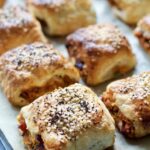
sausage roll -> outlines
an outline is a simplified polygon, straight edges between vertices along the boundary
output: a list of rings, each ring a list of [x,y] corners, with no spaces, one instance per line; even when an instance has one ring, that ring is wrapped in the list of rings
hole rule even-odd
[[[41,27],[38,21],[34,19],[24,7],[18,6],[11,6],[9,5],[0,10],[0,54],[4,53],[5,52],[10,49],[14,48],[23,44],[27,44],[31,43],[35,41],[46,41],[46,39],[43,34],[41,30]]]
[[[68,36],[66,42],[66,46],[71,57],[75,58],[76,63],[76,67],[79,69],[82,76],[86,83],[90,85],[96,85],[114,77],[117,73],[124,73],[132,69],[135,65],[135,56],[132,54],[130,45],[127,40],[125,36],[120,32],[118,28],[110,24],[98,24],[96,25],[92,25],[88,27],[80,29]]]
[[[42,96],[29,105],[22,108],[20,113],[18,117],[19,127],[23,137],[24,143],[28,150],[36,150],[41,148],[43,150],[102,150],[113,145],[114,141],[114,134],[115,130],[114,121],[103,103],[99,99],[93,91],[87,87],[79,84],[74,84],[70,86],[63,89],[58,89],[51,93]]]
[[[150,72],[144,72],[139,75],[135,75],[131,77],[113,82],[108,85],[107,88],[102,97],[102,99],[107,107],[110,111],[114,118],[116,123],[116,125],[121,132],[125,135],[129,137],[135,138],[136,137],[141,137],[150,134]]]
[[[146,16],[140,20],[138,24],[136,30],[135,28],[135,32],[134,32],[137,37],[139,40],[141,44],[144,48],[146,50],[149,52],[150,52],[150,14]]]
[[[109,0],[110,4],[111,4],[114,11],[116,15],[124,21],[129,24],[135,24],[143,17],[149,13],[150,13],[150,0]]]
[[[59,51],[55,50],[52,45],[40,43],[41,42],[36,42],[36,43],[25,45],[23,45],[17,48],[7,52],[0,57],[0,83],[3,90],[7,97],[10,101],[12,103],[15,105],[22,106],[30,103],[35,99],[40,96],[59,87],[63,87],[78,81],[79,79],[79,74],[78,70],[74,67],[72,63],[71,63],[60,54]]]
[[[92,5],[92,0],[48,0],[50,1],[44,0],[28,0],[28,3],[29,9],[33,14],[34,16],[40,20],[43,25],[43,28],[46,33],[50,35],[58,36],[62,36],[68,34],[81,27],[86,26],[90,24],[94,24],[96,21],[96,15]]]

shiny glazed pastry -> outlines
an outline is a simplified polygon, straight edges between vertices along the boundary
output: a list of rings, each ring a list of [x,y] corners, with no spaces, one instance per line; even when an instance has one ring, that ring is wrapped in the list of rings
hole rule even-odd
[[[150,134],[150,73],[148,72],[144,72],[139,75],[135,75],[131,77],[113,82],[108,85],[107,88],[102,97],[102,99],[105,104],[110,111],[114,118],[116,123],[116,125],[121,132],[125,135],[129,137],[135,138],[136,137],[141,137]]]
[[[140,20],[134,32],[134,33],[139,40],[139,41],[146,51],[147,50],[149,53],[150,51],[150,14],[146,16]]]
[[[0,10],[0,54],[1,54],[9,50],[10,49],[14,48],[23,44],[26,44],[31,43],[35,41],[42,41],[46,42],[46,39],[41,31],[41,27],[38,21],[34,19],[24,7],[18,6],[13,6],[9,5]]]
[[[43,27],[46,33],[50,35],[62,36],[68,34],[81,27],[86,26],[90,24],[94,24],[96,21],[96,15],[94,10],[93,9],[92,4],[92,0],[41,0],[30,0],[26,1],[28,2],[29,9],[33,14],[34,16],[43,22]]]
[[[143,17],[149,13],[150,13],[150,0],[109,0],[116,15],[124,21],[129,24],[135,24]]]
[[[79,84],[74,84],[70,86],[63,89],[58,89],[51,93],[42,96],[29,105],[22,108],[20,113],[18,117],[19,127],[23,137],[24,143],[28,150],[36,150],[41,148],[43,150],[102,150],[113,145],[114,141],[114,131],[115,133],[114,121],[102,101],[100,101],[96,94],[87,87]]]
[[[110,24],[95,24],[97,25],[92,25],[88,27],[80,29],[76,31],[67,37],[66,44],[70,57],[76,58],[75,59],[76,63],[76,67],[79,69],[82,76],[86,83],[90,85],[96,85],[103,82],[115,77],[116,77],[116,73],[124,74],[125,73],[129,71],[135,66],[136,62],[135,57],[133,54],[129,43],[125,36],[120,32],[118,28]]]
[[[31,44],[27,45],[22,46],[7,52],[0,57],[0,84],[6,96],[12,104],[19,106],[23,106],[30,103],[38,97],[46,93],[55,89],[55,88],[67,86],[70,84],[74,83],[79,81],[79,75],[78,70],[74,67],[72,63],[71,63],[60,54],[59,51],[55,50],[52,45],[40,43],[39,42]]]

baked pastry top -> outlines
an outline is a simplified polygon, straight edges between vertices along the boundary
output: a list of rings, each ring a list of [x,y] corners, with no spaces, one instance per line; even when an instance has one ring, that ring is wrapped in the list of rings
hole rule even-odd
[[[95,85],[105,81],[114,77],[114,73],[118,72],[120,73],[124,73],[132,69],[135,65],[135,56],[132,54],[131,47],[128,41],[118,28],[111,24],[95,24],[97,25],[92,25],[88,27],[80,29],[76,31],[68,36],[66,42],[66,46],[71,57],[75,58],[76,62],[76,66],[80,71],[80,72],[84,79],[88,84]]]
[[[144,17],[139,21],[137,26],[134,32],[134,33],[137,37],[139,40],[141,44],[144,48],[145,49],[149,52],[150,52],[150,14]]]
[[[109,0],[109,1],[111,4],[117,16],[127,23],[130,24],[135,24],[143,17],[149,13],[150,13],[150,7],[147,6],[150,6],[150,1],[148,0]]]
[[[46,0],[27,0],[29,9],[33,14],[35,17],[42,21],[44,30],[47,34],[52,35],[61,36],[66,35],[72,32],[81,27],[86,26],[90,24],[94,24],[96,21],[96,15],[92,5],[92,0]]]
[[[82,149],[89,150],[101,150],[106,148],[112,145],[114,141],[114,130],[115,132],[114,122],[111,116],[106,108],[93,91],[92,92],[89,88],[79,84],[74,84],[70,86],[63,89],[58,89],[51,93],[42,96],[29,105],[22,108],[20,113],[18,117],[19,128],[23,136],[24,142],[26,146],[29,150],[38,149],[40,145],[44,150],[48,150],[52,149],[57,150],[84,150]]]
[[[0,10],[0,36],[0,55],[10,49],[14,48],[23,44],[26,44],[31,43],[35,41],[42,41],[46,42],[47,41],[43,34],[41,30],[41,27],[38,21],[34,19],[30,13],[24,7],[20,6],[11,6],[9,5]]]
[[[75,82],[78,82],[79,78],[79,74],[77,69],[73,66],[73,64],[63,57],[57,50],[53,48],[53,46],[49,44],[45,44],[38,42],[35,43],[21,46],[17,48],[7,52],[0,57],[0,78],[1,86],[8,99],[15,105],[22,106],[27,104],[31,102],[38,97],[42,95],[59,87],[63,87]]]
[[[116,122],[116,124],[120,131],[124,134],[130,137],[141,137],[150,134],[150,83],[150,73],[148,72],[144,72],[139,75],[135,75],[131,77],[113,82],[108,85],[106,91],[103,95],[102,98],[105,104],[112,114]]]

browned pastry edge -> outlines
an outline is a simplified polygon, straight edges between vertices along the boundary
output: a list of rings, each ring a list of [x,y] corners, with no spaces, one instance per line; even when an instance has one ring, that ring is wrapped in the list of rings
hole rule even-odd
[[[118,73],[123,74],[131,70],[135,66],[136,62],[135,57],[131,50],[131,47],[128,41],[125,36],[121,33],[117,27],[111,24],[95,24],[97,25],[92,25],[86,28],[83,28],[76,31],[68,36],[66,42],[66,46],[70,57],[74,58],[75,60],[76,67],[80,70],[80,73],[83,78],[87,84],[92,85],[100,84],[98,83],[94,83],[90,80],[94,80],[96,75],[95,75],[98,70],[99,70],[98,66],[101,67],[108,61],[112,58],[112,60],[117,59],[117,60],[124,56],[124,57],[125,58],[121,60],[128,59],[129,62],[130,60],[130,64],[121,64],[121,62],[114,67],[113,67],[112,71],[114,75]],[[100,81],[100,83],[108,80],[108,79],[103,80],[105,81]],[[110,63],[109,65],[104,67],[109,67]],[[112,78],[114,77],[112,77],[108,78]],[[90,78],[91,75],[91,79]]]
[[[40,23],[34,18],[32,16],[28,11],[27,9],[21,6],[10,6],[8,5],[7,7],[1,10],[0,11],[0,36],[1,34],[0,41],[0,54],[1,54],[9,50],[17,47],[24,44],[29,44],[38,41],[47,42],[47,40],[42,31]]]
[[[147,6],[150,4],[148,0],[142,0],[144,1],[136,0],[132,1],[128,0],[127,1],[125,0],[108,0],[116,16],[123,21],[129,25],[135,27],[135,26],[137,23],[141,18],[149,13],[150,13],[150,8],[149,10]]]
[[[45,147],[44,142],[41,136],[42,135],[31,135],[28,129],[27,128],[27,124],[26,126],[25,120],[21,113],[19,113],[18,117],[17,115],[18,124],[19,122],[18,127],[20,132],[23,138],[23,141],[28,150],[45,150]],[[95,125],[99,123],[101,121],[103,113],[103,112],[102,110],[99,114],[99,117],[97,117],[94,119],[93,120],[95,123]],[[63,144],[65,145],[65,143],[60,143]],[[57,148],[56,146],[55,148],[56,150]],[[58,150],[60,150],[60,149],[59,147]]]
[[[150,130],[150,106],[149,99],[150,93],[149,84],[150,76],[149,72],[144,72],[139,75],[135,75],[121,80],[115,81],[109,85],[107,86],[107,90],[103,93],[102,98],[102,99],[107,107],[112,114],[120,131],[129,137],[141,137],[146,135],[149,134]]]
[[[96,14],[93,8],[91,2],[93,1],[89,0],[86,1],[82,0],[64,0],[46,1],[42,1],[28,0],[27,5],[32,14],[40,21],[43,26],[43,30],[44,30],[46,34],[53,36],[63,36],[67,35],[72,32],[81,27],[84,27],[88,25],[96,23]],[[40,9],[40,14],[39,12]],[[61,13],[61,18],[60,16]]]
[[[23,137],[24,143],[29,150],[37,150],[37,147],[41,146],[44,149],[52,149],[61,150],[65,149],[69,150],[72,146],[75,149],[76,145],[86,147],[91,147],[96,145],[101,145],[101,141],[104,137],[109,140],[106,145],[106,147],[110,146],[114,141],[114,121],[106,108],[102,102],[98,98],[95,93],[90,90],[89,88],[84,86],[80,84],[74,84],[62,89],[63,88],[58,89],[53,92],[44,95],[39,98],[29,105],[22,108],[17,118],[20,131]],[[87,139],[90,143],[89,145],[85,144]]]
[[[3,90],[10,102],[15,105],[22,106],[28,104],[36,98],[41,95],[61,86],[63,87],[79,81],[80,76],[78,71],[69,60],[63,57],[58,50],[55,49],[51,44],[47,44],[39,42],[38,42],[30,44],[24,45],[7,52],[0,57],[0,78],[1,82],[0,83]]]

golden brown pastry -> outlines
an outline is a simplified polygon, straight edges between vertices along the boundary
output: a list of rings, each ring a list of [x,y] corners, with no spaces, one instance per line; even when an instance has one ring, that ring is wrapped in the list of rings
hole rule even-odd
[[[44,0],[28,0],[28,3],[29,9],[33,14],[33,15],[44,23],[44,29],[47,34],[52,35],[62,36],[68,34],[81,27],[86,26],[90,24],[94,24],[96,21],[96,15],[94,10],[93,9],[92,4],[92,0],[48,0],[50,1]]]
[[[40,43],[36,43],[31,44],[27,45],[22,46],[7,52],[0,57],[0,83],[3,90],[10,102],[15,105],[19,106],[23,106],[30,103],[38,97],[46,93],[55,89],[55,88],[67,86],[75,82],[78,82],[79,78],[79,74],[77,69],[74,67],[72,63],[71,63],[60,54],[59,51],[55,50],[52,45]]]
[[[93,91],[87,87],[79,84],[74,84],[70,86],[63,89],[58,89],[51,93],[42,96],[29,105],[22,108],[20,113],[18,117],[19,127],[23,137],[24,143],[28,150],[36,150],[41,148],[43,150],[102,150],[108,147],[113,145],[114,141],[114,131],[115,133],[114,121],[103,103],[99,99]]]
[[[121,132],[125,135],[129,137],[141,137],[150,134],[150,72],[144,72],[139,75],[135,75],[131,77],[113,82],[108,85],[105,93],[103,94],[102,99],[107,107],[110,111],[114,118],[116,122],[116,125]]]
[[[44,36],[41,31],[41,27],[38,21],[35,20],[29,13],[26,9],[20,6],[10,6],[10,5],[0,10],[0,54],[4,53],[5,52],[10,49],[14,48],[23,44],[26,44],[31,43],[35,41],[42,41],[46,42],[46,38]]]
[[[4,5],[5,1],[6,0],[0,0],[0,7],[2,7]]]
[[[150,0],[109,0],[116,15],[124,21],[129,24],[135,24],[143,17],[149,13],[150,13]]]
[[[150,14],[146,16],[140,20],[134,32],[137,37],[139,40],[139,41],[146,51],[147,50],[149,53],[150,51]]]
[[[98,25],[93,25],[86,28],[83,28],[78,30],[67,37],[67,40],[66,45],[68,49],[70,56],[71,57],[75,58],[76,63],[76,67],[79,69],[82,76],[86,83],[90,85],[96,85],[110,79],[114,77],[116,73],[120,73],[122,74],[127,72],[132,69],[135,65],[136,61],[135,60],[135,56],[132,54],[130,45],[127,40],[125,36],[120,32],[118,28],[110,24],[96,24]]]

